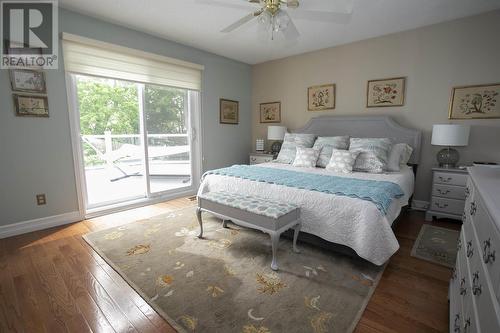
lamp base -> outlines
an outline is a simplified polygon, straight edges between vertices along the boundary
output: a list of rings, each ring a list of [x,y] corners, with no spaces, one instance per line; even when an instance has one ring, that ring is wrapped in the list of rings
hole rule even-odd
[[[437,156],[437,160],[439,164],[439,167],[444,168],[456,168],[456,166],[459,160],[459,154],[457,150],[448,147],[443,149],[438,152]]]
[[[276,158],[278,154],[281,149],[282,143],[279,141],[275,141],[271,146],[271,150],[273,154],[273,158],[275,159]]]

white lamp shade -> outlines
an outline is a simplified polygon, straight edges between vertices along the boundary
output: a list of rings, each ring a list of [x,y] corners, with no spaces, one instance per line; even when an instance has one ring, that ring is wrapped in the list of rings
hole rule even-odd
[[[452,124],[437,124],[433,126],[432,137],[431,144],[441,146],[467,146],[469,138],[470,126],[466,125]]]
[[[268,132],[267,136],[268,140],[283,140],[286,132],[287,130],[287,128],[283,126],[268,126]]]

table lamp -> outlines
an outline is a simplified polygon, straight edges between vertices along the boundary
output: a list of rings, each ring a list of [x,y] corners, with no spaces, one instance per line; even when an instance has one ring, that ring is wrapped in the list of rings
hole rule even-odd
[[[458,151],[449,147],[456,146],[467,146],[468,144],[470,128],[468,125],[450,124],[437,124],[433,125],[431,145],[442,146],[448,147],[439,151],[437,155],[437,160],[441,168],[455,168],[459,160],[459,155]]]
[[[275,140],[271,146],[271,150],[274,156],[275,158],[279,152],[281,148],[282,142],[284,138],[287,129],[283,126],[268,126],[268,130],[267,139],[270,140]]]

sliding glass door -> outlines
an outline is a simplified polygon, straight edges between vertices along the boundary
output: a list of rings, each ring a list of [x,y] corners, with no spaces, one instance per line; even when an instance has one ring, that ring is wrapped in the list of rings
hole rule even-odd
[[[83,176],[82,178],[86,210],[127,203],[135,200],[148,198],[189,188],[193,183],[192,177],[194,168],[192,131],[194,131],[193,116],[198,106],[190,102],[198,98],[198,92],[163,86],[151,85],[107,78],[102,78],[84,75],[71,75],[79,117],[79,129]]]

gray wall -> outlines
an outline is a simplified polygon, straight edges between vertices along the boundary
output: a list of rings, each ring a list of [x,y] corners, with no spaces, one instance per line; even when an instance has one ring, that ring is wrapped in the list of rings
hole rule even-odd
[[[450,93],[453,86],[500,82],[500,46],[498,34],[500,30],[500,10],[489,13],[413,30],[358,42],[260,64],[253,67],[253,88],[252,97],[253,119],[253,143],[256,138],[265,138],[267,126],[259,123],[259,102],[282,101],[282,123],[292,129],[301,127],[312,117],[322,114],[355,115],[370,115],[383,114],[392,116],[402,125],[423,130],[422,158],[417,177],[415,199],[428,201],[431,182],[431,167],[435,163],[435,155],[439,148],[430,145],[432,125],[436,123],[447,123]],[[480,160],[500,162],[500,119],[451,121],[472,125],[469,147],[459,149],[464,163]],[[407,76],[406,101],[404,107],[366,108],[366,80],[398,76]],[[336,110],[325,112],[307,112],[307,87],[325,83],[336,83]]]
[[[14,115],[8,71],[0,70],[0,225],[72,212],[78,210],[71,146],[65,78],[63,69],[65,65],[60,61],[58,70],[46,70],[50,115],[49,119],[21,118]],[[60,9],[60,17],[59,26],[61,31],[141,50],[184,60],[204,65],[202,101],[202,124],[203,134],[202,141],[204,153],[203,168],[205,170],[248,161],[248,153],[251,148],[251,66],[199,50],[66,10]],[[240,101],[240,125],[219,125],[219,97]],[[47,206],[37,206],[35,200],[36,193],[47,193]]]

